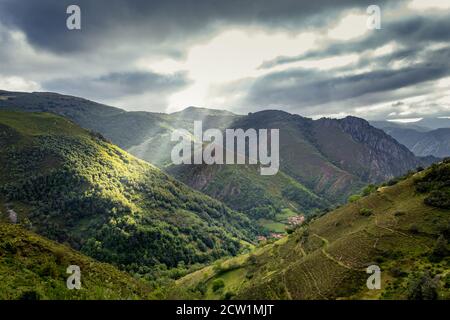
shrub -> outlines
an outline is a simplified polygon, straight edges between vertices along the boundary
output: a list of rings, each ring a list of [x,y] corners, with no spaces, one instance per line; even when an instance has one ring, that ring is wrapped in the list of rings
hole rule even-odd
[[[215,262],[213,266],[213,270],[216,274],[220,274],[224,272],[224,269],[221,262],[220,261],[216,261],[218,262]]]
[[[17,248],[14,244],[13,242],[7,241],[6,242],[0,243],[0,248],[6,252],[7,253],[15,254],[17,252]]]
[[[257,263],[257,259],[255,255],[253,254],[251,254],[248,259],[249,266],[250,265],[256,265]]]
[[[396,260],[400,258],[404,255],[401,251],[388,249],[380,252],[380,255],[385,258],[389,260]]]
[[[361,195],[357,194],[353,194],[355,195],[351,195],[348,199],[348,202],[351,203],[355,202],[360,199],[361,199]]]
[[[419,232],[419,227],[416,225],[414,224],[409,227],[409,231],[414,234],[418,234]]]
[[[450,289],[450,274],[447,274],[444,279],[444,286],[446,289]]]
[[[37,271],[37,272],[40,276],[56,278],[58,275],[59,274],[57,266],[54,261],[46,261],[40,265]]]
[[[440,233],[443,235],[445,239],[450,240],[450,222],[449,222],[445,224],[440,227]]]
[[[399,178],[392,178],[394,179],[390,179],[387,183],[387,186],[392,186],[397,184],[400,180]]]
[[[371,209],[365,208],[361,208],[359,212],[362,216],[369,216],[373,214],[373,211]]]
[[[428,272],[424,273],[418,273],[411,275],[408,284],[407,293],[408,299],[413,300],[436,300],[438,296],[438,282],[434,279],[431,278]]]
[[[32,290],[33,291],[27,291],[22,293],[19,299],[20,300],[39,300],[41,299],[41,295],[36,291]]]
[[[216,292],[224,287],[225,287],[225,283],[224,283],[223,279],[222,279],[218,278],[220,279],[216,279],[213,281],[212,288],[214,292]]]
[[[401,211],[396,211],[394,214],[394,216],[398,217],[401,216],[405,215],[405,212]]]
[[[231,291],[227,291],[224,296],[224,300],[231,300],[232,297],[235,296],[235,293]]]
[[[431,185],[429,182],[423,182],[420,181],[416,182],[416,191],[420,193],[425,193],[429,191],[432,186]]]
[[[200,282],[195,288],[195,291],[198,291],[201,295],[205,295],[207,291],[207,287],[205,283],[204,282]]]
[[[425,204],[435,207],[445,209],[450,209],[450,193],[446,190],[433,190],[428,197],[424,200]]]
[[[365,196],[369,195],[377,190],[377,186],[372,184],[371,184],[367,186],[363,189],[363,190],[361,194],[363,195],[361,196]]]
[[[390,273],[395,277],[403,277],[407,274],[399,267],[394,267],[390,269]]]
[[[449,162],[444,162],[444,164],[436,164],[432,165],[423,178],[415,180],[416,187],[416,191],[422,193],[430,192],[430,194],[424,199],[424,203],[430,206],[446,209],[450,209],[450,167],[447,163]]]
[[[433,248],[432,252],[430,256],[430,260],[435,261],[441,261],[448,253],[447,245],[447,241],[443,235],[440,235],[435,244]]]

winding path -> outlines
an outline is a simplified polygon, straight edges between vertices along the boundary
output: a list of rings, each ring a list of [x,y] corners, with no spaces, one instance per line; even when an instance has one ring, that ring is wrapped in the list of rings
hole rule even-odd
[[[357,271],[361,271],[363,270],[359,269],[349,266],[345,264],[341,261],[337,259],[327,252],[326,249],[329,245],[329,241],[325,238],[318,235],[319,234],[314,233],[313,236],[315,236],[321,240],[323,241],[324,245],[321,250],[324,255],[329,259],[336,263],[340,266],[347,269]]]

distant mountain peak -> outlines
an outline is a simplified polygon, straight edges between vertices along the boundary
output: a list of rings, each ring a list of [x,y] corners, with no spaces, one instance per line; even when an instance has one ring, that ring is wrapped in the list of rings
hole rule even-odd
[[[292,115],[292,114],[282,110],[276,109],[266,109],[264,110],[263,110],[255,112],[250,112],[247,114],[252,115],[256,115],[254,114],[261,115]]]
[[[215,109],[202,107],[192,106],[190,106],[180,111],[174,112],[173,111],[172,115],[176,114],[191,115],[199,115],[218,116],[236,116],[236,114],[226,110]]]
[[[344,118],[339,120],[340,123],[343,124],[358,125],[366,127],[370,125],[368,121],[362,118],[357,117],[355,116],[351,116],[349,115]]]
[[[288,112],[282,110],[270,109],[266,109],[268,110],[264,110],[255,112],[249,112],[248,114],[248,118],[259,121],[257,120],[268,120],[273,121],[278,120],[276,121],[282,120],[291,121],[297,119],[308,119],[301,116],[297,114],[292,114]]]

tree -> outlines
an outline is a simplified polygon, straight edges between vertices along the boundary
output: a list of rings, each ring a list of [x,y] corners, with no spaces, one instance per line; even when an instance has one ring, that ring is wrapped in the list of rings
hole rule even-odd
[[[257,263],[257,259],[255,255],[253,254],[251,254],[248,259],[249,266],[250,265],[256,265]]]
[[[447,241],[444,236],[444,235],[441,234],[438,238],[434,246],[431,254],[431,258],[436,261],[439,261],[443,259],[448,253],[447,245]]]
[[[361,194],[363,196],[367,196],[376,191],[377,190],[377,186],[372,184],[370,184],[364,188]]]
[[[424,273],[416,273],[411,276],[409,281],[407,293],[408,299],[413,300],[433,300],[437,299],[438,295],[437,290],[438,292],[438,282],[434,279],[431,278],[428,272]]]
[[[218,291],[218,290],[223,288],[225,285],[224,280],[219,278],[219,279],[214,280],[212,284],[212,288],[214,292]]]
[[[360,199],[361,199],[361,195],[357,194],[353,194],[355,195],[351,195],[348,199],[348,202],[351,203],[355,202]]]
[[[361,208],[360,210],[360,214],[364,216],[369,216],[373,214],[373,211],[371,209],[365,208]]]

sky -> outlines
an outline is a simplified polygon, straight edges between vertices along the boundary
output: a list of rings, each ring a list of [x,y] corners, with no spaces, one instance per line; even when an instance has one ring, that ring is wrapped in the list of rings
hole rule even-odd
[[[303,1],[299,0],[168,0],[162,1],[126,0],[0,0],[0,89],[15,91],[49,91],[78,96],[132,111],[173,112],[192,106],[229,110],[241,114],[267,109],[278,109],[314,118],[353,115],[372,120],[386,119],[407,121],[424,117],[450,117],[450,0],[406,0],[402,1],[328,0]],[[81,30],[68,30],[66,8],[74,3],[81,8]],[[381,9],[380,29],[368,28],[367,21],[373,16],[366,9],[371,5],[376,5]]]

